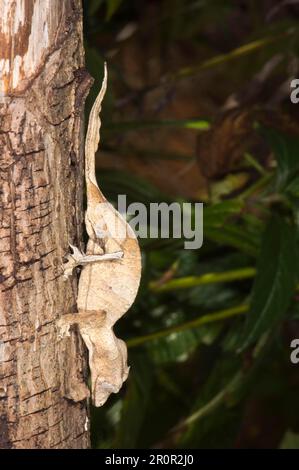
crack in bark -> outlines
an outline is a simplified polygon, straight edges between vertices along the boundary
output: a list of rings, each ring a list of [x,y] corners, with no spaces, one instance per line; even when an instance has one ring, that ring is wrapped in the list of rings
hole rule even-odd
[[[65,283],[62,279],[62,271],[60,267],[69,240],[80,239],[83,216],[82,205],[82,147],[78,132],[82,128],[82,110],[84,95],[78,110],[74,102],[87,84],[80,86],[82,77],[75,72],[83,68],[83,57],[80,0],[75,0],[70,7],[70,1],[66,0],[66,11],[62,13],[60,28],[47,56],[16,97],[16,92],[5,97],[5,106],[0,109],[1,162],[0,169],[1,202],[0,211],[0,271],[1,338],[5,346],[5,355],[1,365],[1,384],[7,392],[0,402],[0,447],[87,447],[89,439],[84,427],[87,412],[86,405],[75,404],[65,399],[62,378],[66,366],[73,360],[74,372],[81,378],[85,365],[85,355],[81,340],[74,336],[62,347],[56,344],[56,318],[66,312],[75,310],[76,290],[75,283]]]

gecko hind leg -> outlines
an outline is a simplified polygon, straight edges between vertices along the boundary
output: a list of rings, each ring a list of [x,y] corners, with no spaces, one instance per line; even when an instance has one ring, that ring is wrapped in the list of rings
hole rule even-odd
[[[113,253],[108,253],[100,255],[88,255],[83,253],[76,247],[70,244],[70,246],[73,252],[67,256],[68,261],[63,266],[64,273],[63,277],[66,279],[72,275],[73,270],[76,266],[83,265],[103,261],[108,261],[120,259],[124,256],[122,251],[117,251]]]

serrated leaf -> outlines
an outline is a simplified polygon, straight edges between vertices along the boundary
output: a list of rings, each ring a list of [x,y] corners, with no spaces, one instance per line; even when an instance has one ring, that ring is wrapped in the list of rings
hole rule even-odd
[[[242,337],[243,341],[240,349],[242,350],[254,342],[268,329],[276,323],[286,312],[289,306],[294,291],[296,278],[297,250],[295,239],[295,228],[289,225],[281,216],[273,215],[268,224],[264,233],[262,243],[257,269],[257,275],[254,283],[251,300],[250,310],[247,317],[244,331]]]

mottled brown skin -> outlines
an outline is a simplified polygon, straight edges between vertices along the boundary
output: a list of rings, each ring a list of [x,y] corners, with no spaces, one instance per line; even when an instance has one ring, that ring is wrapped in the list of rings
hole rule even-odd
[[[128,375],[129,369],[127,365],[127,349],[125,343],[114,335],[113,326],[118,319],[125,314],[132,304],[136,296],[139,285],[141,273],[141,262],[139,246],[134,232],[117,211],[109,204],[97,185],[95,174],[95,153],[98,147],[100,123],[99,114],[107,83],[107,72],[105,66],[105,73],[102,88],[95,102],[90,115],[85,147],[87,200],[87,209],[85,218],[87,232],[89,236],[86,252],[88,256],[112,254],[122,252],[121,258],[95,262],[91,261],[87,266],[85,261],[80,277],[77,303],[78,309],[78,314],[65,316],[58,322],[62,334],[68,334],[69,328],[72,324],[77,324],[81,335],[89,351],[89,362],[91,373],[91,385],[92,399],[95,406],[103,406],[110,394],[118,392]],[[116,223],[121,230],[115,233]],[[70,271],[70,260],[67,267]]]

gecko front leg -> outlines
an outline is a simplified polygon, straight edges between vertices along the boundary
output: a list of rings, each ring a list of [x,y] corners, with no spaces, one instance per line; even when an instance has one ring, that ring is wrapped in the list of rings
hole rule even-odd
[[[95,254],[86,254],[82,252],[76,247],[70,244],[69,244],[73,252],[67,255],[67,262],[63,265],[64,275],[63,273],[64,280],[71,276],[74,268],[80,265],[86,265],[92,263],[106,261],[117,260],[123,258],[123,251],[118,251],[113,253]]]

